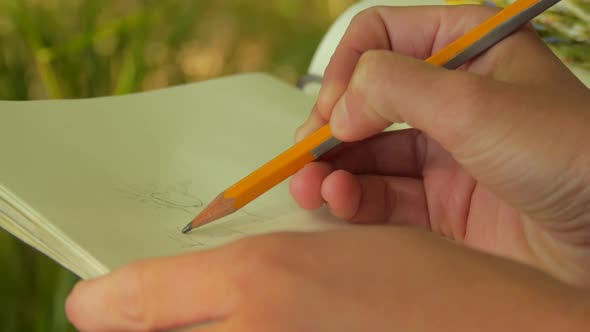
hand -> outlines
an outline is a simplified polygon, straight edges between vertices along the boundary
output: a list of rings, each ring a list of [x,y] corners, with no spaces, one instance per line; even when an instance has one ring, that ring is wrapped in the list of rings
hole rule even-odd
[[[579,286],[588,284],[588,156],[584,149],[588,138],[588,93],[529,31],[519,32],[464,68],[468,72],[447,72],[410,58],[423,59],[491,14],[482,8],[380,8],[365,12],[355,20],[330,64],[323,92],[301,136],[330,120],[336,137],[353,142],[375,135],[392,122],[406,121],[418,129],[379,135],[366,141],[351,144],[328,162],[310,165],[292,180],[293,193],[302,207],[315,208],[327,202],[335,215],[357,222],[384,222],[421,225],[464,243],[525,261]],[[437,235],[407,227],[371,226],[314,234],[277,234],[245,239],[221,248],[175,257],[155,259],[126,266],[102,278],[78,283],[67,302],[68,316],[81,331],[147,331],[169,329],[207,321],[217,322],[198,331],[298,331],[437,331],[559,330],[586,330],[589,301],[580,291],[525,265],[460,246]]]
[[[217,322],[194,331],[209,332],[258,332],[437,331],[581,331],[586,329],[587,310],[575,290],[537,271],[513,262],[463,248],[429,233],[408,228],[388,227],[369,227],[313,234],[281,234],[262,236],[239,241],[219,249],[142,262],[125,267],[100,279],[78,283],[67,303],[67,314],[80,331],[157,331],[181,327],[212,320]]]
[[[292,194],[302,207],[315,210],[326,202],[334,215],[358,223],[417,224],[472,247],[519,260],[542,269],[567,282],[586,287],[590,286],[590,148],[590,92],[558,60],[530,29],[522,29],[458,71],[447,71],[421,61],[490,16],[490,10],[481,7],[439,8],[392,8],[382,7],[364,12],[354,20],[328,66],[318,101],[308,120],[299,130],[298,139],[329,122],[336,137],[350,144],[331,156],[328,161],[311,164],[294,176],[291,185]],[[376,135],[395,122],[406,122],[416,129]]]

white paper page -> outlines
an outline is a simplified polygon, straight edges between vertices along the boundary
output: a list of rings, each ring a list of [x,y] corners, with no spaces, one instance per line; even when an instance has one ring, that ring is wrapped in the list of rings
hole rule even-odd
[[[220,222],[211,224],[185,235],[180,233],[181,228],[221,191],[282,151],[292,145],[295,128],[304,120],[313,104],[312,98],[272,78],[262,75],[245,75],[136,95],[73,101],[0,102],[0,149],[3,155],[0,170],[0,183],[64,233],[70,239],[110,269],[140,258],[167,255],[214,246],[246,235],[281,230],[314,230],[342,225],[323,213],[307,213],[298,208],[289,195],[285,182],[244,209]]]

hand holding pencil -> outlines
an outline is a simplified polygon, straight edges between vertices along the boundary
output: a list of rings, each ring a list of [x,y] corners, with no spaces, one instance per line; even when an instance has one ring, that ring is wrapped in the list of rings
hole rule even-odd
[[[367,12],[355,20],[329,66],[321,99],[300,134],[306,136],[344,113],[343,121],[331,126],[336,136],[350,143],[327,161],[309,163],[292,179],[292,191],[299,205],[311,209],[327,202],[333,214],[357,223],[411,224],[418,227],[349,227],[342,230],[300,234],[272,234],[244,239],[218,248],[173,257],[157,258],[126,266],[102,278],[78,284],[67,302],[68,316],[81,331],[144,331],[174,329],[210,321],[199,332],[279,331],[351,332],[403,330],[424,332],[457,331],[586,331],[589,324],[590,250],[588,239],[590,224],[590,152],[585,143],[590,141],[590,92],[568,71],[530,30],[523,29],[467,65],[463,71],[447,71],[420,61],[490,16],[490,8],[472,7],[450,8],[428,7],[422,8],[383,8]],[[380,133],[388,123],[402,120],[418,129]],[[392,52],[367,50],[374,44],[391,45]]]
[[[312,161],[318,159],[341,142],[333,137],[330,125],[326,125],[299,142],[294,146],[224,191],[181,231],[185,233],[233,213],[290,176]],[[427,63],[449,69],[456,69],[505,38],[560,0],[519,0],[477,26],[466,34],[458,36],[456,40],[444,41],[449,44],[426,59]],[[390,44],[375,45],[366,49],[383,49]]]

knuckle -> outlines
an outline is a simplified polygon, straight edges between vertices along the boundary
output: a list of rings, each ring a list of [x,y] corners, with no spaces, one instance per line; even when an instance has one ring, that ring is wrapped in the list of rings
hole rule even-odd
[[[364,95],[368,97],[367,95],[373,85],[378,84],[380,68],[383,68],[385,59],[385,54],[388,51],[380,50],[368,50],[361,55],[358,61],[350,83],[349,89],[352,94]]]
[[[242,292],[246,292],[253,287],[260,284],[262,278],[262,282],[267,279],[271,281],[289,269],[291,258],[286,249],[290,241],[292,236],[288,234],[275,234],[271,235],[262,235],[239,240],[230,245],[229,250],[231,251],[229,264],[232,268],[231,277],[235,283]]]
[[[356,14],[352,19],[350,25],[350,29],[360,28],[365,26],[366,22],[373,22],[376,17],[380,15],[380,10],[382,6],[373,6],[375,7],[370,7],[363,10]]]
[[[263,235],[263,236],[254,237],[240,240],[235,243],[234,246],[233,258],[237,264],[246,264],[251,267],[266,269],[270,268],[282,260],[283,256],[282,252],[283,250],[280,241],[270,236]]]
[[[374,5],[364,9],[358,12],[353,18],[351,22],[355,25],[360,24],[364,28],[368,24],[372,24],[378,22],[384,21],[384,12],[389,9],[391,9],[391,6],[383,5]]]
[[[391,73],[395,72],[397,61],[390,51],[384,50],[369,50],[362,55],[359,61],[351,82],[347,98],[350,97],[347,101],[349,109],[354,109],[357,105],[372,120],[380,126],[386,123],[400,121],[399,114],[392,111],[392,107],[391,100],[388,96],[395,85],[392,81]]]

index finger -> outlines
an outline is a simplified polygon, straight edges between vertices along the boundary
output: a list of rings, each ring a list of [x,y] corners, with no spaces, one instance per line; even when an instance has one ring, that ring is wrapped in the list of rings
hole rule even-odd
[[[431,6],[396,7],[378,6],[363,11],[353,19],[336,50],[324,74],[324,82],[316,104],[306,124],[299,130],[298,139],[314,131],[328,122],[333,108],[347,88],[357,63],[364,52],[371,50],[389,50],[401,54],[424,60],[464,34],[487,18],[493,15],[496,10],[482,6]]]

